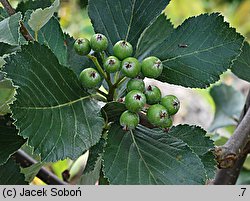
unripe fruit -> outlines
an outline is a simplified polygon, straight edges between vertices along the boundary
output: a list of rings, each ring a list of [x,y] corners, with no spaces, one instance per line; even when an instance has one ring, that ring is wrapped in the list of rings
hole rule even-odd
[[[167,110],[169,115],[173,115],[177,113],[180,107],[180,102],[176,96],[172,95],[168,95],[164,97],[161,100],[161,105],[163,105]]]
[[[167,109],[163,106],[159,104],[155,104],[155,105],[150,106],[147,112],[147,117],[149,122],[154,125],[157,126],[161,126],[167,123],[169,116],[167,112]]]
[[[84,38],[80,38],[76,40],[74,44],[74,48],[77,54],[81,55],[85,55],[89,54],[90,50],[91,52],[90,41],[88,39]]]
[[[121,64],[121,63],[118,58],[115,57],[115,56],[111,56],[107,58],[106,58],[103,65],[104,65],[104,67],[106,71],[106,72],[111,73],[113,73],[119,70],[120,70]]]
[[[127,131],[130,130],[134,129],[139,123],[139,115],[135,113],[133,113],[129,111],[125,111],[125,113],[124,111],[120,117],[120,124],[123,128],[123,129]]]
[[[88,69],[84,69],[80,74],[79,78],[83,87],[86,88],[93,88],[100,84],[101,80],[102,80],[100,75],[95,69],[91,68],[86,68]]]
[[[130,43],[123,40],[119,41],[114,45],[113,50],[115,56],[121,60],[122,60],[128,57],[131,57],[133,53],[133,48],[131,44]]]
[[[108,46],[108,41],[106,37],[107,36],[105,36],[102,34],[95,34],[91,37],[90,42],[90,43],[92,50],[94,50],[96,52],[100,52],[106,50]]]
[[[170,117],[160,126],[165,129],[167,128],[169,128],[173,125],[173,121],[172,117]]]
[[[145,88],[145,84],[143,80],[135,78],[136,79],[132,79],[128,81],[127,86],[127,91],[129,92],[133,90],[138,90],[142,92],[144,92]]]
[[[141,65],[137,59],[132,57],[130,57],[126,58],[126,59],[122,61],[121,71],[126,77],[133,78],[138,77],[136,76],[140,73],[141,69]]]
[[[161,100],[161,92],[159,88],[155,86],[151,85],[150,85],[146,88],[145,95],[147,100],[147,104],[148,104],[152,105],[160,102]]]
[[[144,94],[140,91],[136,90],[133,90],[131,91],[126,95],[125,100],[125,104],[128,110],[132,112],[138,112],[143,108],[146,103],[146,98]]]
[[[147,58],[142,61],[142,72],[145,77],[151,78],[155,78],[159,77],[162,72],[163,68],[162,62],[156,57],[152,56]]]

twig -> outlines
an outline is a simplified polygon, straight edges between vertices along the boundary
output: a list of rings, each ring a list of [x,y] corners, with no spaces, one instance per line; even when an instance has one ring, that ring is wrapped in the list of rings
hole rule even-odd
[[[42,167],[38,173],[37,176],[39,178],[44,182],[47,184],[52,185],[65,185],[69,184],[61,180],[55,175],[43,167]],[[18,150],[13,156],[14,160],[24,168],[29,167],[37,163],[37,161],[36,161],[23,151],[22,150]]]
[[[20,31],[24,38],[28,41],[34,41],[33,37],[31,35],[27,29],[24,25],[22,21],[20,21]],[[10,16],[15,14],[16,13],[15,9],[11,6],[8,0],[0,0],[1,3],[7,12]]]
[[[235,131],[233,135],[229,140],[223,147],[227,147],[224,149],[224,153],[222,152],[223,155],[226,156],[226,151],[229,154],[233,153],[234,154],[234,160],[233,160],[228,163],[223,162],[225,166],[228,166],[228,168],[218,170],[218,171],[214,180],[212,183],[216,185],[230,185],[235,184],[238,178],[241,169],[247,156],[250,151],[250,142],[248,142],[250,133],[249,131],[243,129],[246,125],[241,126],[242,122],[244,124],[250,124],[249,114],[250,112],[250,89],[242,112],[239,120],[239,124]],[[232,147],[232,150],[230,150],[230,147]],[[231,152],[233,151],[237,152],[235,153]],[[220,166],[224,166],[221,163]],[[245,116],[248,114],[248,117]],[[241,150],[241,153],[238,151]],[[231,168],[230,166],[231,163]]]

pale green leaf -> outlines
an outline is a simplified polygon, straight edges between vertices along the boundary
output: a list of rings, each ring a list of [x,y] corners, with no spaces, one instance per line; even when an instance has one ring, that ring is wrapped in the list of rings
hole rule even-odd
[[[55,0],[53,4],[49,7],[42,9],[43,8],[39,8],[32,12],[31,16],[28,22],[29,26],[31,27],[33,31],[38,32],[51,18],[58,9],[60,4],[60,0]]]
[[[0,42],[3,42],[10,45],[18,45],[19,43],[19,30],[20,26],[19,22],[20,22],[22,16],[20,12],[9,17],[4,19],[5,20],[0,21]]]

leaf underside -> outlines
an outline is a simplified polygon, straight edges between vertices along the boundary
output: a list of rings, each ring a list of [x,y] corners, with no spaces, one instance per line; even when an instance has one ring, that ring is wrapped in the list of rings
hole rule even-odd
[[[7,59],[7,63],[4,69],[7,74],[7,77],[12,79],[15,85],[19,87],[17,90],[17,99],[11,107],[13,113],[13,117],[16,121],[15,124],[20,131],[20,135],[28,139],[28,144],[34,148],[36,153],[40,153],[43,161],[57,161],[68,157],[74,159],[80,156],[86,150],[98,142],[102,133],[103,119],[100,115],[100,108],[89,94],[83,90],[75,74],[69,69],[59,64],[57,59],[47,47],[35,43],[22,47],[22,52],[16,54]]]
[[[215,86],[211,88],[210,93],[214,101],[216,108],[214,119],[210,126],[210,130],[213,131],[216,129],[227,126],[232,125],[237,125],[237,123],[236,119],[239,119],[242,110],[244,106],[245,100],[245,98],[242,93],[236,90],[232,87],[224,84],[220,84]]]

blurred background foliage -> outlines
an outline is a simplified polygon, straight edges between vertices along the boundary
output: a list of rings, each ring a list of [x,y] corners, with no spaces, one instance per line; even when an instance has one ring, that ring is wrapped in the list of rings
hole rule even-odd
[[[172,93],[178,96],[182,102],[180,113],[174,121],[175,125],[180,123],[197,124],[210,131],[209,136],[215,141],[215,145],[223,145],[232,134],[235,128],[236,123],[231,120],[235,118],[235,116],[218,116],[217,114],[225,108],[221,108],[220,98],[212,96],[211,92],[213,87],[220,86],[221,83],[224,83],[223,88],[216,88],[218,94],[222,93],[232,99],[232,94],[241,94],[240,96],[245,97],[247,92],[249,89],[249,83],[246,82],[239,79],[235,76],[229,70],[221,76],[221,80],[207,89],[197,89],[193,90],[154,81],[155,80],[146,80],[149,82],[154,82],[154,84],[161,88],[164,94]],[[246,40],[250,41],[250,0],[172,0],[164,11],[167,16],[176,27],[189,17],[205,13],[217,12],[221,13],[230,24],[230,26],[235,27],[237,31],[246,37]],[[60,23],[64,31],[68,33],[76,38],[83,37],[89,38],[94,32],[89,17],[88,19],[87,6],[88,0],[61,0],[61,4],[59,12]],[[48,164],[47,167],[62,179],[62,173],[71,168],[71,174],[77,174],[76,168],[84,165],[68,160],[60,161],[54,164]],[[249,156],[238,180],[238,184],[250,184],[250,158]],[[244,100],[242,97],[238,102],[235,102],[225,107],[233,109],[243,107]],[[218,118],[222,121],[217,124],[217,129],[211,130],[214,118]],[[10,0],[11,3],[14,7],[23,0]],[[32,184],[43,184],[39,179],[35,178]],[[229,118],[233,123],[224,124]]]

